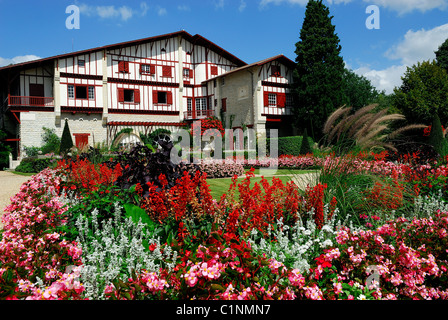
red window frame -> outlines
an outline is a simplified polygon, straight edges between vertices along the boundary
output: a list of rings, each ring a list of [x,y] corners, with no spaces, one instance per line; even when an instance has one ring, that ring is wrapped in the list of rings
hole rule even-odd
[[[264,91],[264,106],[267,107],[275,107],[270,105],[269,104],[269,94],[275,94],[276,96],[276,107],[281,108],[285,108],[286,104],[286,93],[282,93],[270,92],[266,91],[265,93]]]
[[[227,98],[222,98],[221,103],[221,110],[224,112],[226,112],[227,104]]]
[[[154,90],[153,93],[153,105],[172,105],[173,103],[173,96],[172,92],[168,91]],[[161,92],[166,93],[166,103],[159,103],[158,94],[161,93]]]
[[[140,99],[140,90],[138,89],[132,89],[122,88],[118,88],[118,102],[123,103],[130,103],[139,104],[141,100]],[[134,91],[133,98],[134,98],[133,101],[125,101],[124,98],[124,90],[130,90]]]
[[[155,68],[156,66],[152,64],[142,63],[140,65],[140,73],[142,74],[146,74],[153,75],[157,72],[155,72],[156,68]],[[145,65],[149,65],[150,69],[150,71],[148,72],[143,70],[143,66]]]
[[[126,61],[121,60],[123,61],[119,61],[118,66],[118,72],[121,73],[129,73],[129,63],[130,62]]]

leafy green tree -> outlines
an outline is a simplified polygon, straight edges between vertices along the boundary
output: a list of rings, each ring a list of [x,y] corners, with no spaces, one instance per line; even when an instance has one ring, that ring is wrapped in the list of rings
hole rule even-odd
[[[438,49],[435,53],[436,55],[437,64],[448,72],[448,39],[445,40],[445,41]]]
[[[68,153],[73,146],[73,140],[70,131],[68,123],[68,121],[66,118],[61,140],[60,147],[59,152],[60,150],[60,153],[64,154]]]
[[[403,82],[400,88],[395,88],[393,98],[393,106],[397,109],[405,116],[408,122],[413,123],[421,123],[429,125],[433,118],[434,114],[438,114],[443,125],[448,122],[448,75],[446,71],[437,65],[436,61],[425,61],[407,68],[407,70],[402,78]]]
[[[332,23],[329,8],[323,4],[321,0],[310,0],[307,5],[304,20],[300,34],[300,41],[296,43],[296,68],[294,72],[293,90],[296,96],[297,104],[295,110],[296,126],[301,128],[306,127],[311,130],[311,134],[314,139],[321,137],[323,125],[330,114],[344,103],[343,76],[345,67],[341,54],[341,47],[339,38],[335,31],[335,27]]]
[[[353,112],[354,111],[358,110],[367,105],[377,102],[380,94],[377,90],[371,83],[368,79],[363,76],[357,74],[353,71],[346,68],[343,74],[344,87],[345,105],[352,107]]]

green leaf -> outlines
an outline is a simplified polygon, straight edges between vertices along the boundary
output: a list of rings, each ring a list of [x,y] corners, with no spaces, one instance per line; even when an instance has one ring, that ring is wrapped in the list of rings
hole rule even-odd
[[[211,289],[213,290],[217,290],[223,292],[221,291],[225,291],[225,288],[220,285],[215,283],[216,284],[211,284]]]
[[[125,212],[126,217],[131,217],[134,223],[138,223],[141,219],[141,222],[148,226],[151,231],[155,228],[154,222],[153,222],[145,211],[145,210],[133,204],[129,203],[123,205]]]

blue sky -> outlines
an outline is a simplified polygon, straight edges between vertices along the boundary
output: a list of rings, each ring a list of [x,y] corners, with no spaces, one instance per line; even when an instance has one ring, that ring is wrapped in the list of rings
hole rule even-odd
[[[299,40],[300,30],[303,22],[307,0],[183,0],[139,0],[135,1],[113,0],[36,0],[32,1],[18,0],[0,0],[0,66],[40,57],[44,57],[167,33],[184,30],[192,34],[199,34],[227,50],[249,64],[281,53],[295,60],[295,43]],[[371,80],[376,87],[389,93],[401,83],[401,78],[407,67],[422,61],[436,58],[434,52],[448,37],[448,0],[323,0],[330,10],[342,47],[342,55],[348,67]],[[66,29],[66,7],[74,4],[80,8],[80,29]],[[368,5],[376,5],[379,10],[379,29],[367,29],[366,22],[371,13],[365,13]]]

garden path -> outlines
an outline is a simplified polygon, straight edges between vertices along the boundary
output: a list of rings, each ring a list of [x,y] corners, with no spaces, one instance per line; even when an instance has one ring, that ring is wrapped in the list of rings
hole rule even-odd
[[[292,176],[292,180],[300,189],[305,190],[308,185],[313,186],[317,184],[320,172],[316,171],[316,172],[307,173],[293,174],[287,174],[275,175],[276,177],[283,176]],[[255,176],[261,176],[260,174],[256,174]]]
[[[10,198],[14,196],[15,194],[19,192],[20,186],[31,178],[30,176],[25,176],[19,175],[6,171],[0,171],[0,229],[2,229],[3,225],[1,221],[1,217],[4,213],[3,209],[11,203]]]

